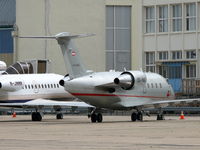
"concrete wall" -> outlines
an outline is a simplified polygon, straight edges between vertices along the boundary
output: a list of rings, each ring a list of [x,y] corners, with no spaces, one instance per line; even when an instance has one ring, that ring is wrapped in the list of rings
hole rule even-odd
[[[38,0],[16,0],[16,24],[18,28],[18,36],[41,35],[53,35],[65,31],[70,32],[75,34],[82,33],[95,33],[96,36],[86,38],[78,39],[75,41],[78,48],[87,68],[92,70],[99,71],[103,71],[105,68],[105,1],[103,0]],[[23,39],[15,38],[15,59],[20,61],[28,59],[50,59],[52,62],[52,71],[56,73],[66,74],[66,72],[62,55],[58,45],[54,40]]]

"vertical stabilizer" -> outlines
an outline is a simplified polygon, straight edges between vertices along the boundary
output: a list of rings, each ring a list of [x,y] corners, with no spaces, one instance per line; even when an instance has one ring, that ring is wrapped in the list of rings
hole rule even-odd
[[[42,39],[40,38],[49,39],[56,39],[61,48],[63,55],[65,63],[67,68],[67,72],[68,72],[71,79],[86,75],[87,74],[88,74],[86,69],[85,68],[83,63],[80,58],[79,53],[76,47],[74,46],[73,41],[74,38],[78,38],[90,36],[95,35],[93,34],[89,34],[71,35],[70,33],[66,32],[62,32],[54,36],[19,36],[19,38],[35,38]]]
[[[88,35],[69,35],[71,34],[67,32],[63,32],[56,35],[56,39],[57,39],[59,45],[60,45],[64,58],[64,59],[70,78],[74,78],[86,75],[87,74],[87,70],[85,68],[83,63],[80,58],[79,53],[76,47],[74,46],[73,39],[76,38],[87,36]]]

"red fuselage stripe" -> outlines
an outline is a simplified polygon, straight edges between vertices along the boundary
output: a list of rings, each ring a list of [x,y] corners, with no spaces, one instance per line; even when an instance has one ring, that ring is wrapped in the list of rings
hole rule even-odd
[[[148,98],[160,98],[161,99],[166,98],[168,97],[163,97],[149,96],[144,96],[130,95],[122,95],[108,94],[102,94],[88,93],[71,93],[72,95],[77,96],[106,96],[121,97],[133,97]]]

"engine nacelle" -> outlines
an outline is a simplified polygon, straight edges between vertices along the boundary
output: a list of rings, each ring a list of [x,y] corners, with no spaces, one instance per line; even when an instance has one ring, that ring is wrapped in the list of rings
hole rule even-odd
[[[22,89],[24,87],[24,83],[21,81],[0,81],[0,90],[10,91],[14,91]]]
[[[146,74],[144,72],[140,71],[131,71],[129,72],[123,72],[119,77],[114,79],[114,83],[120,86],[122,89],[129,90],[132,88],[134,87],[132,86],[139,85],[144,85],[146,83],[147,77],[146,79]]]
[[[118,85],[123,89],[125,90],[129,90],[134,86],[135,80],[134,76],[129,72],[123,72],[119,77],[114,79],[114,83]]]

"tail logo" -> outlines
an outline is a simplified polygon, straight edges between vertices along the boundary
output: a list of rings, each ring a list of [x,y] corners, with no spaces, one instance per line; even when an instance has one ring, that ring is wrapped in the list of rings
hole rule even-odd
[[[71,55],[74,56],[76,56],[76,52],[72,51]]]

